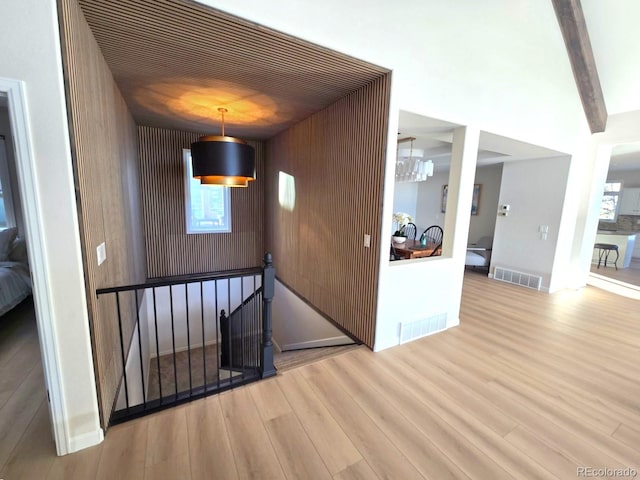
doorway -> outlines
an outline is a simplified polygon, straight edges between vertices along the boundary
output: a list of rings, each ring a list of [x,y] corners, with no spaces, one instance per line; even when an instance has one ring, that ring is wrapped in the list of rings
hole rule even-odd
[[[12,156],[15,168],[15,184],[13,199],[19,199],[21,216],[22,234],[26,241],[26,249],[31,273],[33,298],[31,319],[35,323],[38,348],[34,350],[40,353],[40,360],[34,358],[33,362],[42,364],[40,383],[44,380],[43,394],[48,400],[49,417],[57,454],[62,455],[69,452],[69,442],[64,420],[61,382],[53,332],[53,322],[51,317],[49,292],[45,284],[48,274],[43,255],[44,240],[37,205],[37,192],[34,172],[35,168],[27,118],[26,98],[23,83],[19,80],[0,78],[0,91],[1,103],[6,109],[9,127],[4,135]],[[10,445],[4,444],[1,451],[8,449]]]

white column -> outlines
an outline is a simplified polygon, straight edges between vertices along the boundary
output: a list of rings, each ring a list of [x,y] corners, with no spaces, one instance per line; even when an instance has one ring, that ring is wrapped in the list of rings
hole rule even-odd
[[[455,269],[459,270],[459,275],[454,276],[455,282],[451,287],[455,314],[448,317],[447,328],[459,324],[459,316],[462,288],[464,266],[469,229],[472,199],[478,152],[480,132],[478,128],[467,126],[454,129],[451,160],[450,180],[447,203],[447,213],[444,226],[443,249],[443,255],[452,257]]]

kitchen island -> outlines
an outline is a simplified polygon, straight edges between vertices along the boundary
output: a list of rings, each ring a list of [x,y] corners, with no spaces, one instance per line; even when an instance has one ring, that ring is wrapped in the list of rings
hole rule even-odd
[[[595,243],[604,243],[617,245],[618,247],[619,258],[617,264],[618,268],[629,268],[631,261],[632,253],[635,245],[636,237],[639,232],[619,231],[613,231],[599,230],[596,236]],[[599,250],[594,248],[592,259],[592,263],[597,264],[598,260]],[[610,255],[607,267],[615,268],[613,262],[615,258],[615,253],[610,254]],[[600,266],[604,268],[604,261]]]

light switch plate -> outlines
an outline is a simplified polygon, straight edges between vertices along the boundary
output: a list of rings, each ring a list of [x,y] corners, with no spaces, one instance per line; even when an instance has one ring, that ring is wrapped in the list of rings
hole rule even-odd
[[[371,244],[371,238],[370,234],[364,234],[364,247],[366,248],[370,248]]]
[[[102,242],[97,248],[97,261],[99,267],[106,259],[106,247],[105,242]]]

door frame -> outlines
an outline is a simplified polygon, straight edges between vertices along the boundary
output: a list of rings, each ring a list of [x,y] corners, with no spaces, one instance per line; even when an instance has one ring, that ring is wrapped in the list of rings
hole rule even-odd
[[[32,147],[24,82],[0,77],[0,93],[5,93],[8,98],[8,109],[12,138],[4,141],[13,141],[17,177],[25,224],[25,234],[32,275],[33,298],[46,387],[47,389],[52,430],[58,455],[64,455],[70,452],[69,444],[70,438],[66,423],[67,414],[64,403],[59,354],[56,343],[56,330],[52,314],[52,300],[49,287],[50,280],[45,259],[43,222],[38,208],[39,196],[37,185],[35,160]]]

